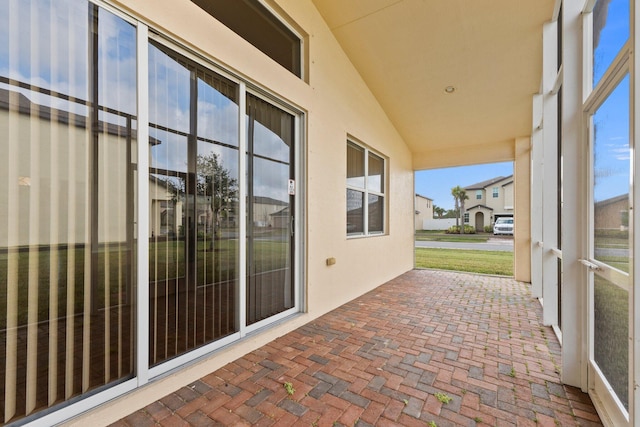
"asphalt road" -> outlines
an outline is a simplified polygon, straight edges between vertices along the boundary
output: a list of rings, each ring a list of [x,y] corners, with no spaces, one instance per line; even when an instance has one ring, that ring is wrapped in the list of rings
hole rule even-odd
[[[457,249],[479,250],[496,251],[508,251],[513,252],[513,238],[491,238],[486,242],[482,243],[460,242],[449,242],[427,241],[415,241],[415,247],[420,248],[434,248]]]

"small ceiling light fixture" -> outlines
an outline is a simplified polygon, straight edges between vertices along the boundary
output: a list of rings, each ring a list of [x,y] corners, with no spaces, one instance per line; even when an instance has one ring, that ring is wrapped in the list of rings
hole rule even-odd
[[[453,86],[448,86],[444,89],[446,93],[451,94],[455,92],[456,88]]]

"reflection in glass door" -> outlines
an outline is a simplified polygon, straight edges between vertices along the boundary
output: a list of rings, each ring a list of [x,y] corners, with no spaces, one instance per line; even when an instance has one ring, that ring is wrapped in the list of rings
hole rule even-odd
[[[591,235],[594,263],[599,267],[593,275],[593,305],[591,314],[593,322],[593,352],[591,364],[591,374],[607,385],[606,390],[612,390],[625,411],[629,410],[629,278],[630,255],[629,212],[630,168],[631,151],[629,143],[629,78],[628,74],[598,108],[592,118],[593,152],[593,229]]]
[[[294,116],[253,95],[247,94],[248,139],[247,150],[248,191],[247,216],[247,296],[246,307],[247,313],[246,324],[250,325],[294,307],[295,303],[293,268],[294,192],[294,133],[295,129]],[[291,181],[292,188],[288,188]]]
[[[150,365],[155,365],[237,331],[239,327],[237,316],[238,268],[238,85],[158,45],[152,43],[149,48],[150,94],[150,142],[150,222],[149,287]]]

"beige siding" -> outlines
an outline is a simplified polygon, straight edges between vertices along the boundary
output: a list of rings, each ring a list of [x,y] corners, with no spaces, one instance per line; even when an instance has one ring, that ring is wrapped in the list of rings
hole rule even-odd
[[[417,195],[415,198],[415,226],[414,224],[416,230],[422,230],[423,228],[424,221],[433,219],[433,200]]]

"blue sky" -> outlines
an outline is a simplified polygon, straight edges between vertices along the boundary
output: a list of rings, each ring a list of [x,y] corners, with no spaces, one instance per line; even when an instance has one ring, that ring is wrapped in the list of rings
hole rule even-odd
[[[451,195],[451,188],[457,185],[464,187],[499,176],[508,176],[513,174],[513,162],[506,162],[502,163],[498,163],[436,169],[415,172],[415,189],[416,193],[430,198],[434,200],[434,204],[445,209],[453,209],[454,205],[453,198]]]

